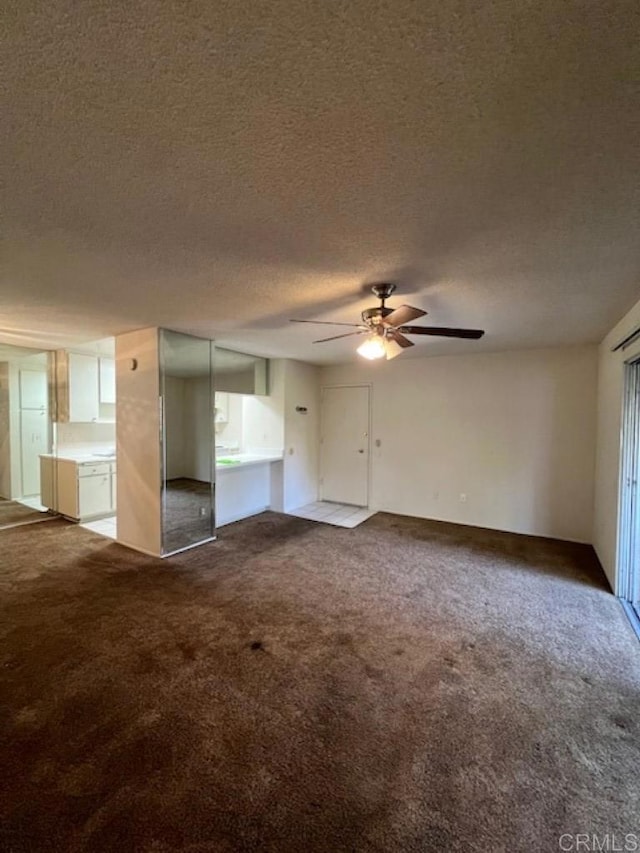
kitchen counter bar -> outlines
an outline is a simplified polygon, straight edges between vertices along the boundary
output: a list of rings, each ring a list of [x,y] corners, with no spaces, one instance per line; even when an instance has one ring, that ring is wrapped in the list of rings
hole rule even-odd
[[[267,455],[249,454],[242,454],[225,455],[216,459],[216,472],[241,468],[269,463],[282,461],[284,455],[280,454]]]
[[[282,463],[283,454],[263,455],[243,453],[220,457],[216,462],[216,523],[217,527],[251,516],[269,509],[271,502],[272,477],[277,475],[278,463]],[[233,460],[232,464],[226,464],[220,460]]]

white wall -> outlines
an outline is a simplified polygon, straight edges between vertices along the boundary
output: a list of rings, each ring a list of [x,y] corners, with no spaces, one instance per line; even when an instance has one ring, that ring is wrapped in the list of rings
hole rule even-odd
[[[285,364],[284,421],[284,434],[285,452],[283,468],[283,509],[289,511],[317,500],[318,491],[319,418],[320,414],[320,368],[299,361],[287,360]],[[295,411],[297,406],[307,408],[306,414]]]
[[[284,410],[285,388],[285,359],[272,359],[270,363],[269,396],[243,396],[243,406],[242,429],[243,433],[242,446],[247,453],[256,450],[267,450],[281,453],[284,446]]]
[[[285,454],[283,466],[272,466],[271,505],[273,509],[288,511],[317,499],[318,490],[319,386],[320,368],[301,362],[287,359],[272,359],[270,363],[269,396],[247,396],[243,398],[243,432],[242,447],[246,452],[266,450]],[[295,406],[304,406],[308,410],[306,415],[296,412]]]
[[[124,544],[151,554],[161,555],[161,518],[160,445],[158,328],[150,328],[121,335],[116,338],[116,373],[117,407],[116,442],[117,464],[117,539]],[[137,370],[130,370],[131,359],[137,359]]]
[[[115,445],[116,435],[115,422],[111,423],[56,423],[56,444],[58,451],[71,447],[88,444]]]
[[[640,350],[638,343],[623,351],[611,352],[612,348],[640,326],[640,302],[638,302],[604,339],[599,348],[599,366],[597,420],[597,445],[595,482],[594,547],[614,592],[618,593],[616,570],[617,554],[617,535],[621,458],[620,454],[624,381],[624,362],[637,356]]]
[[[371,505],[376,509],[497,529],[586,542],[592,539],[597,363],[597,347],[570,347],[553,349],[429,358],[407,358],[322,369],[321,384],[372,383]],[[460,493],[467,494],[466,503],[460,503]]]
[[[177,377],[164,376],[164,401],[165,465],[165,478],[172,479],[188,476],[185,472],[186,467],[184,447],[185,395],[185,380]]]
[[[213,417],[213,403],[211,397],[210,377],[189,378],[185,382],[185,417],[184,421],[185,439],[185,476],[205,482],[210,482],[212,475],[212,456],[214,452]]]
[[[209,482],[211,478],[211,456],[213,440],[212,428],[213,424],[209,376],[187,378],[166,376],[164,380],[165,441],[166,447],[166,479],[189,478]]]
[[[213,407],[210,368],[211,344],[209,340],[164,329],[160,329],[159,334],[162,367],[160,384],[163,396],[165,473],[167,480],[186,478],[210,482],[212,475],[213,437]]]
[[[220,392],[226,395],[228,404],[228,420],[225,422],[220,422],[215,424],[216,443],[228,447],[235,447],[242,448],[243,442],[243,404],[244,396],[234,393]]]

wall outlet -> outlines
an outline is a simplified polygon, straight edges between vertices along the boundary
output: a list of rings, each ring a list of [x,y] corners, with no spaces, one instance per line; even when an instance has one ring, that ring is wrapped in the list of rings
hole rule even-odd
[[[200,507],[199,510],[199,516],[201,517],[205,517],[208,515],[208,511],[207,507]]]
[[[462,503],[466,503],[467,499],[467,497],[466,493],[460,493],[459,500]]]

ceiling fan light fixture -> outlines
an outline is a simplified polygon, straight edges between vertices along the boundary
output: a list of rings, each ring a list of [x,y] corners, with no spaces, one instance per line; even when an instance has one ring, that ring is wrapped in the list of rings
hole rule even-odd
[[[376,334],[366,339],[357,349],[358,354],[367,359],[372,360],[378,359],[386,357],[386,349],[384,341],[381,336]]]
[[[395,285],[387,283],[372,286],[372,292],[381,300],[382,305],[362,310],[360,323],[350,323],[301,319],[291,319],[296,323],[315,323],[323,325],[337,325],[350,328],[354,330],[313,341],[313,343],[323,343],[357,335],[366,335],[364,342],[357,350],[358,354],[369,360],[393,359],[415,344],[406,335],[415,335],[476,340],[484,336],[484,330],[463,328],[406,325],[428,314],[423,310],[406,304],[393,309],[386,307],[385,300],[395,291]]]

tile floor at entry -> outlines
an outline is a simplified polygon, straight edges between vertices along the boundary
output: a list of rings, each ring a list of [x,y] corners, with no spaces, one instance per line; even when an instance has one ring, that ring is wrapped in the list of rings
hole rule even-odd
[[[374,512],[366,508],[329,502],[318,501],[306,505],[288,513],[290,515],[342,527],[353,528],[372,516]],[[117,537],[116,516],[80,524],[80,526],[91,531],[112,539]]]
[[[368,508],[323,501],[317,501],[291,511],[287,514],[294,516],[342,527],[354,528],[376,513]]]
[[[91,531],[115,540],[117,535],[116,516],[111,516],[111,517],[99,519],[94,521],[82,523],[80,526]]]

